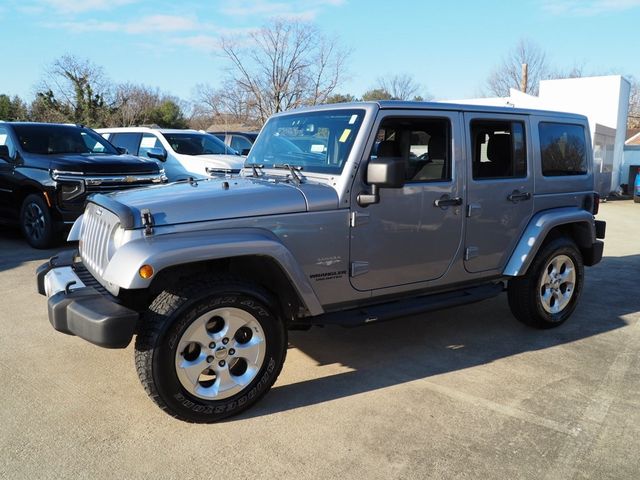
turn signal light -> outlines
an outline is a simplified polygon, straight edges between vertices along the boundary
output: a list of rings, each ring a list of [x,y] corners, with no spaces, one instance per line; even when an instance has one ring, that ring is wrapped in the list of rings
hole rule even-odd
[[[153,267],[150,265],[142,265],[144,266],[140,267],[139,272],[140,277],[144,279],[148,279],[152,277],[154,273]]]

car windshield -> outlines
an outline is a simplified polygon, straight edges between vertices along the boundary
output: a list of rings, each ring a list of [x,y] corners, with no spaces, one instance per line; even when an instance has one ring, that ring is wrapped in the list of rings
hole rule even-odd
[[[307,171],[332,174],[340,173],[348,157],[366,112],[361,109],[341,109],[279,116],[269,119],[251,150],[244,166],[261,165],[265,167],[286,165]]]
[[[238,155],[238,153],[215,136],[207,133],[190,132],[172,133],[162,132],[162,134],[175,152],[180,154],[191,155],[210,155],[223,154]]]
[[[18,137],[19,142],[23,150],[28,153],[48,155],[65,154],[102,154],[119,155],[118,151],[109,142],[92,130],[87,128],[69,125],[35,125],[15,125],[14,129]]]

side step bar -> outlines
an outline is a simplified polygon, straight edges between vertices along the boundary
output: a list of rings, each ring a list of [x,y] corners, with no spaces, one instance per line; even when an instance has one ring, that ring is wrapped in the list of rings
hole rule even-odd
[[[332,325],[340,325],[346,327],[353,327],[375,322],[384,321],[400,317],[413,315],[476,302],[496,296],[504,290],[504,285],[501,283],[478,286],[456,291],[415,297],[403,300],[392,301],[387,303],[362,307],[344,311],[323,314],[318,316],[303,318],[295,321],[291,326]]]

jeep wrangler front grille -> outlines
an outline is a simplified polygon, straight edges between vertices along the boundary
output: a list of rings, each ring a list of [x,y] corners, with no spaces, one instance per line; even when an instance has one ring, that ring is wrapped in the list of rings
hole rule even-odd
[[[101,278],[109,262],[109,242],[111,234],[119,221],[117,216],[108,210],[93,203],[88,203],[87,207],[84,213],[82,226],[80,236],[79,248],[83,263],[92,275],[97,278]]]

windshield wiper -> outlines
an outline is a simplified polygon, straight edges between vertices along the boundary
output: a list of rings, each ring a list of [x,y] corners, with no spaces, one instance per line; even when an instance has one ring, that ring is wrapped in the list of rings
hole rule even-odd
[[[297,185],[301,184],[303,180],[303,176],[300,172],[303,170],[303,166],[295,166],[288,164],[274,164],[272,168],[279,169],[289,169],[292,178]]]
[[[253,172],[253,177],[259,177],[260,175],[258,171],[258,169],[260,169],[264,168],[264,165],[260,164],[252,163],[245,163],[244,167],[251,167]]]

